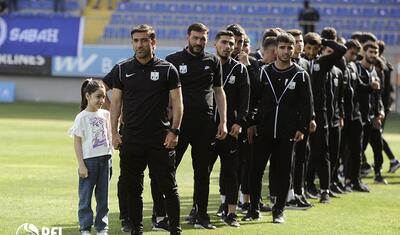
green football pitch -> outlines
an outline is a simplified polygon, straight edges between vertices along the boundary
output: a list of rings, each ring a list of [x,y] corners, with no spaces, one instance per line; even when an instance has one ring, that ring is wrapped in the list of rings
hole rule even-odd
[[[39,228],[46,227],[62,227],[62,234],[78,234],[77,211],[78,200],[77,187],[78,180],[76,159],[73,148],[73,139],[68,136],[67,132],[78,110],[78,104],[14,103],[16,104],[0,104],[0,235],[14,235],[19,226],[28,222]],[[240,229],[228,228],[214,215],[219,205],[218,184],[218,164],[211,176],[209,204],[209,213],[217,228],[213,231],[198,230],[184,222],[184,217],[190,210],[192,202],[193,182],[193,171],[191,165],[190,153],[186,155],[177,172],[177,179],[181,201],[182,228],[184,234],[348,234],[400,234],[400,170],[393,174],[388,174],[388,159],[384,156],[383,172],[390,185],[375,185],[371,175],[364,179],[371,189],[371,193],[349,193],[338,199],[331,199],[331,204],[323,205],[314,200],[314,208],[307,211],[285,211],[286,224],[281,225],[271,224],[271,213],[264,213],[262,221],[252,222],[242,222]],[[117,151],[113,157],[113,174],[109,196],[110,220],[110,234],[121,234],[120,229],[116,185],[119,173],[119,159]],[[400,116],[392,114],[389,118],[384,135],[395,153],[400,157]],[[146,170],[144,198],[144,216],[145,232],[151,234],[150,221],[152,202],[150,194],[148,175]],[[268,181],[264,181],[262,197],[266,198]],[[370,163],[373,163],[371,151],[369,147],[367,154]],[[167,234],[159,232],[154,234]]]

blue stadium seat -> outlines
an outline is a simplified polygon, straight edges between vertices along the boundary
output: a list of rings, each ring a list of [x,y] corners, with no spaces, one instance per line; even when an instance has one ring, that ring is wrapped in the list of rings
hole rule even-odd
[[[246,28],[247,32],[254,38],[261,36],[263,29],[267,27],[298,28],[297,15],[302,6],[302,0],[223,0],[219,1],[209,0],[198,1],[194,0],[177,0],[173,1],[151,0],[139,0],[130,2],[120,2],[109,24],[117,29],[118,35],[123,35],[118,30],[126,25],[141,23],[151,23],[159,32],[159,38],[170,39],[181,39],[185,34],[184,29],[190,24],[196,22],[203,22],[209,26],[213,33],[230,23],[239,23]],[[317,25],[318,31],[326,26],[333,26],[344,35],[357,30],[379,32],[381,37],[386,37],[390,42],[397,43],[399,39],[400,23],[398,19],[400,15],[400,0],[317,0],[313,4],[320,12],[321,20]],[[109,37],[111,31],[107,26],[103,35]],[[21,0],[21,4],[27,4],[27,0]],[[210,38],[214,37],[210,30]],[[394,32],[389,34],[386,32]]]

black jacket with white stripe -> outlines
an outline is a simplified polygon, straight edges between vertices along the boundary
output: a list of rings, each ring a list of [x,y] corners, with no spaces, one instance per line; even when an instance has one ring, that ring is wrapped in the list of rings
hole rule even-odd
[[[368,89],[369,92],[359,92],[359,98],[360,110],[363,123],[372,121],[373,118],[378,116],[383,109],[383,107],[380,90],[376,90]],[[357,71],[361,81],[366,84],[370,85],[372,81],[377,81],[382,83],[376,72],[374,67],[371,67],[371,70],[368,70],[362,66],[361,62],[356,62]]]
[[[249,103],[250,95],[250,85],[249,76],[247,71],[246,66],[235,60],[230,58],[226,63],[222,65],[223,77],[223,85],[226,97],[227,105],[227,121],[228,131],[233,124],[238,124],[243,128],[246,124],[246,119],[248,112]]]
[[[280,70],[272,63],[261,68],[260,78],[261,82],[258,91],[257,98],[257,103],[252,103],[251,110],[258,106],[258,111],[256,115],[256,119],[257,131],[259,135],[265,135],[274,138],[293,138],[296,131],[306,132],[313,112],[312,108],[313,102],[309,76],[301,67],[295,64],[284,70]]]
[[[343,97],[344,93],[343,79],[343,75],[342,71],[338,68],[334,66],[331,71],[327,73],[326,87],[327,93],[326,92],[327,104],[327,113],[328,123],[329,127],[335,127],[339,126],[339,122],[340,118],[344,118],[344,101]]]

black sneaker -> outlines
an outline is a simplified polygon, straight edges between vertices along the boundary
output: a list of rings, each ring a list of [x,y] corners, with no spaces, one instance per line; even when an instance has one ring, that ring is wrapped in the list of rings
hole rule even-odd
[[[320,199],[320,203],[322,203],[326,204],[330,202],[330,200],[329,193],[326,191],[325,191],[321,193]]]
[[[306,194],[301,194],[303,195],[299,195],[299,199],[306,205],[307,205],[311,207],[313,206],[307,199],[305,195]]]
[[[242,204],[241,209],[241,213],[246,214],[247,214],[248,210],[249,212],[250,207],[250,203],[248,202],[246,202]]]
[[[131,231],[132,229],[129,219],[122,219],[121,222],[121,232],[126,233],[132,232]]]
[[[283,215],[283,211],[279,210],[274,210],[272,213],[273,219],[273,223],[276,223],[281,224],[285,222]]]
[[[197,208],[193,207],[190,212],[188,216],[186,216],[185,220],[188,221],[189,224],[194,224],[195,222],[196,213],[196,209]]]
[[[372,166],[366,162],[362,164],[360,168],[360,174],[362,177],[366,177],[372,170]]]
[[[159,221],[160,222],[154,221],[152,225],[152,230],[155,231],[169,231],[169,222],[168,217],[164,217],[163,220]]]
[[[364,184],[363,184],[360,182],[355,182],[357,183],[353,184],[351,189],[352,191],[361,192],[365,192],[369,193],[370,191],[368,187]]]
[[[230,225],[228,226],[239,228],[240,226],[239,222],[237,220],[238,215],[237,217],[237,215],[233,213],[229,213],[225,218],[224,220],[225,224]]]
[[[355,186],[351,183],[347,183],[344,188],[344,192],[349,193],[349,192],[353,192],[353,186]]]
[[[340,198],[338,195],[330,190],[329,192],[329,196],[332,198]]]
[[[332,191],[334,193],[338,194],[342,194],[344,193],[338,185],[339,184],[333,183],[330,185],[330,191]]]
[[[143,228],[140,228],[136,229],[132,229],[131,234],[132,235],[143,235]]]
[[[221,203],[219,208],[217,212],[216,211],[216,216],[221,217],[222,217],[224,213],[227,206],[227,204],[223,203]]]
[[[242,219],[242,221],[256,221],[261,219],[262,217],[260,213],[261,212],[257,210],[255,211],[251,209],[249,209],[246,215]]]
[[[208,215],[200,216],[197,215],[196,218],[196,223],[195,221],[194,226],[195,228],[208,229],[216,229],[216,228],[212,223],[211,225],[210,219]]]
[[[374,176],[374,181],[376,184],[380,184],[387,185],[388,183],[384,177],[383,178],[381,174],[376,174],[375,178]]]
[[[393,162],[390,162],[390,166],[388,172],[389,173],[395,173],[398,168],[399,170],[400,166],[400,163],[397,159],[396,162],[392,163]]]
[[[267,204],[265,204],[262,202],[261,201],[259,207],[260,205],[260,211],[263,212],[271,212],[272,210],[272,208]]]
[[[306,196],[307,196],[312,199],[318,199],[319,197],[320,196],[318,191],[315,185],[313,185],[308,187],[307,186],[306,192]]]
[[[312,205],[308,205],[304,203],[303,202],[300,198],[299,196],[295,195],[295,198],[290,201],[286,203],[286,207],[287,209],[296,210],[306,210],[312,207],[310,206]]]

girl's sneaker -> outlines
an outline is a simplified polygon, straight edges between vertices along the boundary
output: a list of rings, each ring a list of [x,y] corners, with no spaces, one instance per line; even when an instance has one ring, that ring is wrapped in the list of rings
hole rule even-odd
[[[108,230],[100,230],[102,231],[97,231],[96,235],[108,235]]]

